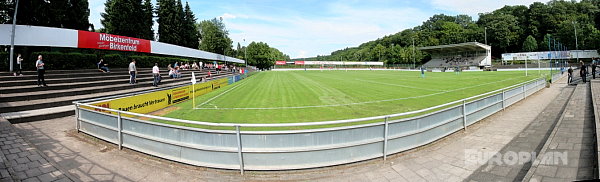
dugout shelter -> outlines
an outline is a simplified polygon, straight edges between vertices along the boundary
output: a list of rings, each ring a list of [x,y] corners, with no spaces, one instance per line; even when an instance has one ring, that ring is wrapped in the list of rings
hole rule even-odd
[[[478,67],[481,69],[491,66],[491,46],[484,44],[476,42],[468,42],[464,43],[424,47],[418,49],[422,51],[430,54],[432,59],[423,65],[424,67],[431,68],[442,68],[465,67]]]

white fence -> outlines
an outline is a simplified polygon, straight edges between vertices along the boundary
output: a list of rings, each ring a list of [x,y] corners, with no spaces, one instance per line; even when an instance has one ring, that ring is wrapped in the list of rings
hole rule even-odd
[[[240,170],[243,175],[244,170],[278,170],[311,168],[343,164],[381,157],[385,160],[388,155],[404,151],[427,144],[463,129],[515,103],[540,90],[546,86],[546,80],[541,78],[468,98],[416,111],[365,118],[333,121],[277,124],[213,123],[176,119],[114,110],[88,105],[89,101],[75,102],[76,110],[76,126],[77,130],[118,145],[163,158],[193,165],[217,168]],[[243,128],[306,126],[338,124],[349,124],[372,121],[368,124],[358,124],[350,126],[307,130],[245,131]],[[211,130],[179,126],[121,116],[124,114],[158,120],[214,127],[226,127],[231,130]],[[107,110],[119,113],[114,115],[96,111],[94,109]],[[426,113],[419,116],[407,118],[401,117],[421,113]]]

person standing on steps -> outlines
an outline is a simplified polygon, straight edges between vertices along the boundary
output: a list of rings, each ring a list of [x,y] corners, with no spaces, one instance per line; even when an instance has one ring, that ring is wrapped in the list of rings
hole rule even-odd
[[[136,78],[137,70],[135,65],[136,61],[135,59],[132,59],[131,63],[130,63],[128,68],[130,76],[130,84],[135,84],[136,82]]]
[[[16,62],[17,60],[17,70],[14,74],[14,76],[23,76],[22,73],[22,63],[23,59],[21,55],[22,54],[18,54],[17,58]]]
[[[153,78],[154,76],[153,86],[158,87],[158,85],[160,81],[160,71],[158,65],[158,63],[155,63],[154,67],[152,68]]]
[[[38,82],[37,80],[38,86],[48,87],[47,86],[45,82],[44,76],[45,72],[44,65],[45,65],[43,61],[42,60],[42,55],[38,55],[38,60],[36,62],[36,67],[38,75]]]
[[[596,71],[596,63],[592,63],[591,68],[592,66],[592,73],[593,79],[595,79]]]
[[[586,66],[582,60],[580,63],[581,67],[580,65],[580,75],[582,78],[583,83],[587,82],[586,81]]]
[[[573,68],[572,70],[571,66],[569,66],[568,73],[568,83],[569,85],[572,81],[573,77]]]

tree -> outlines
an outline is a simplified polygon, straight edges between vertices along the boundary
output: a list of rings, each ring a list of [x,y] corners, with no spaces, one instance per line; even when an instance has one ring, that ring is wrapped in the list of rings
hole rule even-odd
[[[153,39],[149,32],[152,32],[152,26],[149,26],[152,19],[148,11],[152,8],[149,8],[147,2],[143,4],[141,0],[107,0],[105,4],[105,13],[101,14],[102,18],[101,22],[106,32],[107,33],[138,38]]]
[[[89,4],[87,0],[70,0],[70,5],[67,7],[69,7],[64,25],[65,28],[68,28],[82,30],[89,30],[90,26],[89,19],[90,12],[89,8]],[[56,1],[50,1],[53,3]]]
[[[267,69],[274,65],[275,62],[271,54],[272,52],[270,48],[266,43],[261,42],[255,43],[257,42],[253,42],[249,44],[247,49],[248,59],[246,60],[250,66],[251,65],[256,66],[257,68],[262,70]]]
[[[481,14],[479,21],[483,26],[488,28],[488,44],[501,50],[501,51],[496,50],[491,52],[496,55],[500,55],[502,52],[506,52],[518,45],[519,38],[522,30],[519,26],[519,22],[515,16],[508,14],[504,14],[500,12],[496,12],[488,14]]]
[[[195,49],[199,49],[199,33],[197,30],[196,23],[196,19],[194,13],[192,12],[190,7],[188,3],[186,1],[186,4],[184,12],[184,21],[182,33],[184,36],[182,41],[184,42],[183,46]]]
[[[381,56],[385,54],[385,47],[381,44],[376,44],[378,45],[374,47],[372,51],[372,54],[377,56],[374,58],[377,60],[371,60],[374,61],[382,61]]]
[[[533,36],[529,35],[523,43],[523,45],[522,50],[526,52],[532,52],[537,50],[537,42]]]
[[[11,16],[14,12],[14,4],[11,3],[11,2],[4,0],[0,0],[0,24],[8,24],[13,22],[10,22],[11,18]]]
[[[151,2],[151,0],[145,0],[141,10],[143,16],[140,16],[141,19],[138,21],[140,21],[139,26],[140,24],[140,36],[139,38],[150,40],[154,40],[154,31],[153,27],[154,23],[153,19],[154,17],[154,11],[153,6]]]
[[[182,7],[178,7],[178,5],[181,5],[181,2],[177,3],[173,0],[157,0],[157,13],[158,17],[157,22],[159,24],[158,28],[158,32],[159,36],[158,41],[171,44],[182,45],[181,42],[182,38],[181,37],[182,24],[184,19]]]
[[[225,54],[232,55],[232,40],[228,36],[228,32],[224,25],[222,20],[215,19],[202,21],[199,26],[200,28],[200,49],[202,50],[219,54]]]
[[[84,30],[88,30],[89,26],[88,17],[89,17],[88,0],[55,0],[51,1],[43,0],[21,0],[18,5],[17,24],[22,25],[26,25],[43,26],[63,28],[68,28]],[[0,23],[12,23],[14,13],[15,1],[13,0],[4,0],[0,2]]]

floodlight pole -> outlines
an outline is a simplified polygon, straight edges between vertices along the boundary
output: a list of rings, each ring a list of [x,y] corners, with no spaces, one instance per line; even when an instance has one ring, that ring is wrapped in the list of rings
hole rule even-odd
[[[248,63],[247,55],[247,51],[248,45],[246,45],[246,47],[244,49],[244,54],[245,64],[247,68],[247,61]],[[244,45],[245,43],[245,39],[243,39],[244,41]]]
[[[416,56],[415,52],[414,37],[412,37],[412,45],[413,49],[412,47],[413,59],[413,68],[416,68],[415,62]]]
[[[14,47],[15,31],[17,15],[18,7],[19,0],[16,0],[15,5],[15,11],[13,16],[13,20],[11,36],[11,40],[10,55],[9,62],[10,60],[9,67],[9,71],[12,72],[13,72],[14,51]]]
[[[485,40],[485,44],[488,45],[487,40],[487,27],[484,27],[484,34]]]
[[[574,28],[574,32],[576,44],[577,53],[576,51],[577,59],[578,64],[579,62],[579,58],[578,54],[579,52],[578,45],[577,34],[577,30],[575,25],[576,23],[577,22],[573,21],[572,22]]]

